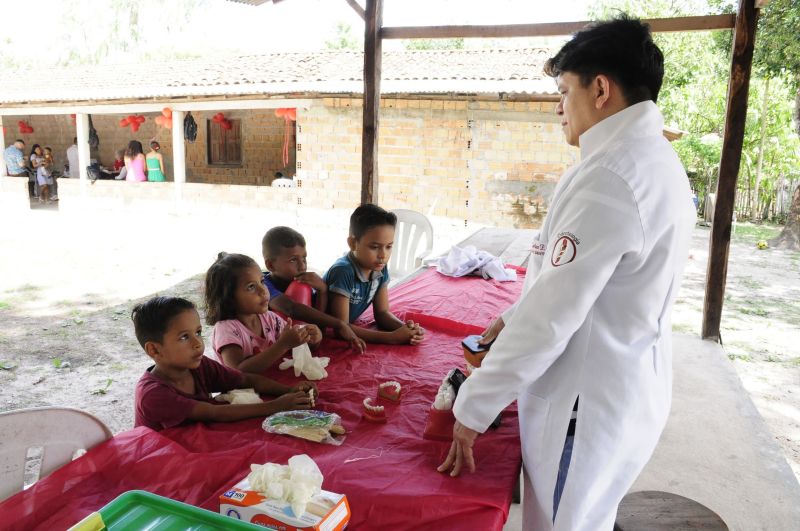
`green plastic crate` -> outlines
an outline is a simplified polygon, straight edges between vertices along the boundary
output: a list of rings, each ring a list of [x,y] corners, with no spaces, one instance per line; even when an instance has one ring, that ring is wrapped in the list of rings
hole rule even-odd
[[[214,531],[241,530],[246,531],[263,530],[264,528],[144,491],[134,490],[122,494],[98,511],[87,516],[68,531],[113,531],[146,529],[150,531]]]

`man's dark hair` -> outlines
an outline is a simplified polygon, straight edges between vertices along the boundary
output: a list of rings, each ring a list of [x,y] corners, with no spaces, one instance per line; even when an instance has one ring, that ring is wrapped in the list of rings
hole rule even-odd
[[[131,315],[137,339],[142,347],[149,341],[161,343],[171,321],[178,315],[187,310],[196,309],[195,304],[186,299],[175,297],[156,296],[143,303],[137,304],[133,309]]]
[[[216,260],[208,270],[205,277],[205,284],[204,297],[207,324],[213,325],[222,320],[232,319],[236,317],[236,309],[235,294],[237,287],[239,274],[243,269],[260,266],[250,257],[240,254],[220,252]]]
[[[544,73],[554,78],[565,72],[570,72],[579,76],[583,86],[588,86],[597,75],[604,74],[621,86],[622,93],[629,106],[647,100],[656,101],[662,84],[664,69],[662,52],[652,40],[649,26],[624,14],[612,20],[593,24],[573,35],[572,39],[561,48],[558,53],[546,61]]]
[[[277,226],[268,230],[262,239],[262,254],[265,260],[275,259],[281,252],[282,248],[291,248],[297,246],[306,247],[306,242],[303,236],[297,231],[289,227],[283,226]]]
[[[16,139],[14,143],[20,143],[24,145],[25,145],[25,144],[24,140],[20,139]]]
[[[369,230],[375,227],[386,225],[396,226],[397,221],[397,217],[394,213],[389,212],[378,206],[373,204],[365,204],[356,208],[350,218],[350,225],[349,232],[357,241]]]

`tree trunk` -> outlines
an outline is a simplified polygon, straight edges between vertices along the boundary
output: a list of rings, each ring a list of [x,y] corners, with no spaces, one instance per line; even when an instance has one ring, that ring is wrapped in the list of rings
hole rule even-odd
[[[779,236],[769,241],[770,247],[777,248],[795,250],[800,250],[800,186],[798,186],[793,193],[792,204],[784,228]]]
[[[756,169],[755,183],[753,193],[751,215],[751,222],[757,222],[759,217],[759,206],[760,200],[759,196],[764,156],[764,148],[767,120],[767,107],[769,91],[769,84],[770,80],[768,77],[765,82],[761,113],[761,124],[760,131],[759,150]]]

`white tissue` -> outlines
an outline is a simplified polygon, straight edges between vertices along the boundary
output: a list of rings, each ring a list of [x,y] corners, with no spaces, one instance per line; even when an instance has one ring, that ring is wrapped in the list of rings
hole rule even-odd
[[[227,402],[231,404],[255,404],[263,402],[258,394],[251,388],[249,389],[235,389],[223,394],[218,395],[215,399]]]
[[[320,493],[323,480],[321,472],[315,462],[307,454],[300,454],[290,458],[287,465],[280,465],[273,463],[267,463],[263,465],[251,464],[251,471],[247,479],[252,489],[271,499],[279,499],[290,504],[295,517],[300,517],[306,510],[308,502],[316,495]]]
[[[313,357],[307,344],[303,344],[292,349],[292,359],[284,358],[283,362],[279,365],[279,369],[284,370],[294,366],[294,373],[297,378],[302,374],[309,380],[313,381],[320,380],[327,377],[328,373],[325,369],[329,363],[329,357]]]
[[[517,277],[516,271],[504,268],[502,261],[497,257],[485,251],[479,251],[473,246],[469,245],[462,248],[455,246],[451,248],[447,255],[440,257],[436,263],[438,272],[447,276],[457,277],[464,276],[476,271],[485,278],[493,278],[500,281],[515,281]]]

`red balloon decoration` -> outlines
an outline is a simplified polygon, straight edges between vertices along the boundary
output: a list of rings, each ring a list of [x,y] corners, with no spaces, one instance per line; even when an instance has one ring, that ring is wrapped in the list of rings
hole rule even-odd
[[[171,119],[172,117],[172,112],[171,108],[167,107],[166,106],[163,110],[162,108],[162,116],[168,119]]]
[[[286,110],[288,111],[285,115],[288,119],[292,121],[296,121],[296,108],[290,108]]]
[[[23,134],[30,134],[34,132],[34,129],[26,122],[22,120],[20,120],[17,124],[19,128],[20,133]]]
[[[212,117],[212,121],[216,123],[222,123],[226,120],[223,113],[219,112]]]
[[[127,117],[123,117],[119,122],[119,126],[123,128],[129,126],[133,132],[137,132],[141,125],[147,119],[141,115],[128,115]]]

